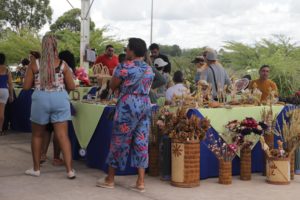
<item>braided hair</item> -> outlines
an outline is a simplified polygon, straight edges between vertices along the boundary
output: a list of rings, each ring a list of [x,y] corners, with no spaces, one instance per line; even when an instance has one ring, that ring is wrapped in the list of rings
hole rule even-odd
[[[53,87],[55,79],[55,63],[54,63],[58,53],[57,48],[57,42],[54,36],[50,34],[43,36],[42,43],[42,51],[40,61],[40,67],[39,71],[40,77],[40,85],[42,89],[51,88]]]

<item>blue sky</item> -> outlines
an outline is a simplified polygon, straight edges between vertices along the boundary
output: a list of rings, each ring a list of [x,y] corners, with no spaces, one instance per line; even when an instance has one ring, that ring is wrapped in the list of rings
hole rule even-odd
[[[298,28],[300,21],[300,0],[183,0],[154,0],[154,24],[153,41],[158,43],[167,44],[177,44],[183,48],[187,48],[207,46],[218,49],[227,41],[232,40],[251,44],[263,38],[271,38],[273,34],[283,34],[291,38],[296,42],[300,41],[300,29]],[[109,31],[105,34],[114,36],[118,39],[126,39],[130,37],[138,37],[143,38],[148,44],[150,39],[150,12],[151,0],[95,0],[91,12],[91,16],[97,27],[109,26]],[[64,0],[51,0],[50,3],[54,10],[53,21],[72,7]],[[68,0],[76,7],[80,7],[80,0]],[[49,27],[47,24],[42,31],[46,31]]]

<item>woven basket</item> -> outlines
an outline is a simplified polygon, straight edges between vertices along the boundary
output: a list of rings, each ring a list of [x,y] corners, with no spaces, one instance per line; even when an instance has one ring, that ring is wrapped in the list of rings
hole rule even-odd
[[[219,161],[219,183],[222,184],[228,185],[232,183],[232,161],[225,161],[222,159],[220,160]]]
[[[295,152],[294,150],[291,154],[290,161],[290,179],[293,180],[294,180],[295,172]]]
[[[240,164],[240,179],[243,180],[251,180],[251,167],[252,169],[251,162],[251,148],[249,147],[245,147],[241,149]]]
[[[178,187],[183,187],[188,188],[195,187],[200,185],[200,143],[198,142],[181,142],[173,140],[172,141],[172,168],[171,185]]]
[[[284,185],[289,184],[290,182],[290,158],[269,158],[267,159],[266,168],[267,182],[271,184]]]
[[[153,177],[159,176],[160,172],[159,165],[159,146],[156,144],[150,144],[149,147],[149,170],[148,175],[151,176],[155,176]]]

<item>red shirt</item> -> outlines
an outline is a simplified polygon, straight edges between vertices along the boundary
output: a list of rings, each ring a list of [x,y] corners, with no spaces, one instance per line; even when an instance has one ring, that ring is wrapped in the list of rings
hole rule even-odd
[[[118,57],[115,55],[114,54],[111,58],[109,57],[105,54],[98,56],[94,64],[102,63],[103,65],[108,67],[110,74],[111,76],[113,73],[113,71],[115,67],[119,64]]]

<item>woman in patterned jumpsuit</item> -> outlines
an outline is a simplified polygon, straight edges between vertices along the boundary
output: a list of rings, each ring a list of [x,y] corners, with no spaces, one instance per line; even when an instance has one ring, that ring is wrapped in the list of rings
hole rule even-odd
[[[136,38],[131,38],[126,51],[127,61],[121,64],[115,69],[111,83],[111,90],[120,89],[120,95],[116,106],[116,110],[114,118],[112,138],[111,140],[110,151],[107,158],[107,162],[109,165],[108,175],[105,179],[97,181],[97,186],[107,188],[114,188],[114,176],[116,167],[124,171],[129,153],[131,153],[131,166],[138,168],[138,176],[136,184],[134,188],[140,191],[144,191],[144,180],[145,170],[148,166],[148,141],[150,125],[151,111],[151,105],[149,97],[149,93],[154,76],[152,68],[144,62],[144,56],[147,50],[146,44],[143,40]]]

